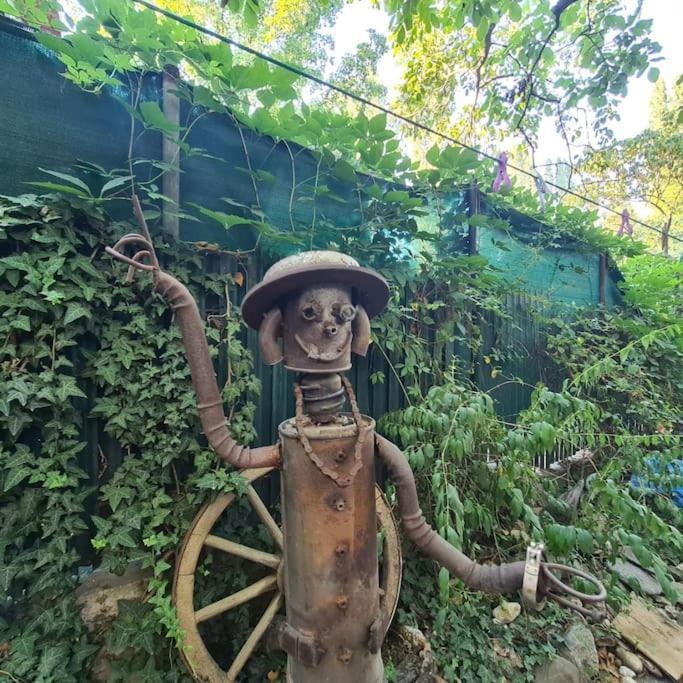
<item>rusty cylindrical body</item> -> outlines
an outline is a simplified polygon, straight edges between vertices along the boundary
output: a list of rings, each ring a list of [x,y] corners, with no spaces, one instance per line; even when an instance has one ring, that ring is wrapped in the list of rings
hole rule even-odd
[[[362,465],[349,486],[340,486],[311,460],[302,445],[293,419],[283,422],[279,429],[282,447],[282,509],[285,544],[284,579],[288,623],[298,635],[315,641],[320,654],[317,666],[306,665],[306,656],[296,656],[296,647],[288,647],[288,681],[299,683],[382,683],[383,667],[378,643],[371,647],[371,633],[379,614],[379,599],[374,459],[374,420],[363,416]],[[306,436],[319,458],[342,477],[352,470],[358,429],[350,417],[341,415],[337,423],[305,426]]]

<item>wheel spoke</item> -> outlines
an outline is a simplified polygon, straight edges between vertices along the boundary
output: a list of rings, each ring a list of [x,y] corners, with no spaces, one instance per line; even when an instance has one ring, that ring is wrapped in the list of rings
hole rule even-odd
[[[195,621],[197,624],[221,614],[255,598],[260,595],[274,589],[277,584],[277,577],[273,575],[264,578],[229,596],[200,609],[195,614]]]
[[[211,534],[209,534],[204,542],[205,545],[231,555],[240,557],[266,566],[275,569],[280,565],[281,558],[275,555],[245,546]]]
[[[277,592],[247,640],[239,652],[227,673],[227,682],[233,683],[260,640],[269,625],[282,605],[282,594]]]
[[[249,486],[247,490],[247,496],[253,508],[263,523],[268,529],[272,537],[281,549],[283,548],[283,535],[281,530],[260,498],[253,487]]]

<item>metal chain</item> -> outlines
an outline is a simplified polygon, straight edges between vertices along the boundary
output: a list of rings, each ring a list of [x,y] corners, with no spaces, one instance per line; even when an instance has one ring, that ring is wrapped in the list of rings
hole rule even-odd
[[[354,463],[348,474],[342,475],[334,469],[327,466],[313,448],[305,433],[304,416],[304,401],[302,389],[298,383],[293,384],[296,404],[295,422],[299,438],[306,454],[309,458],[323,474],[331,479],[340,487],[346,487],[351,484],[362,467],[362,450],[365,438],[368,430],[363,429],[362,419],[352,386],[348,379],[341,375],[341,380],[349,401],[353,418],[357,428],[357,436],[354,451]]]

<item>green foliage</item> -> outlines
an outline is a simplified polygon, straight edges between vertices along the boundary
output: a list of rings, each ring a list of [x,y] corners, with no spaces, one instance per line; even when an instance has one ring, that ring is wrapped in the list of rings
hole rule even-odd
[[[268,254],[318,246],[342,250],[381,270],[394,286],[389,311],[373,323],[374,341],[402,386],[408,407],[381,420],[381,431],[403,446],[416,472],[423,505],[442,537],[478,557],[517,559],[530,539],[544,540],[553,555],[600,567],[627,545],[655,571],[672,598],[665,565],[681,559],[680,513],[666,495],[674,484],[665,466],[681,456],[680,441],[673,436],[681,399],[680,271],[668,261],[633,260],[626,268],[626,298],[637,310],[581,316],[569,324],[564,312],[554,317],[548,347],[561,380],[539,387],[515,426],[500,421],[490,396],[471,385],[483,341],[483,316],[506,316],[500,302],[509,290],[483,257],[462,257],[468,228],[509,230],[508,222],[490,215],[512,207],[539,216],[537,197],[520,186],[490,199],[489,215],[468,216],[460,200],[465,184],[491,182],[491,165],[456,147],[430,147],[424,168],[408,159],[387,116],[367,110],[342,113],[300,98],[302,85],[290,72],[209,41],[191,30],[120,0],[86,0],[84,15],[64,37],[39,32],[38,39],[58,56],[66,79],[94,93],[111,87],[132,119],[128,168],[109,170],[86,164],[71,172],[50,170],[34,185],[69,197],[69,202],[30,195],[0,201],[2,350],[0,519],[6,534],[1,550],[3,638],[12,645],[2,671],[30,680],[77,680],[95,649],[80,627],[72,597],[76,565],[88,551],[97,564],[119,571],[134,560],[153,570],[145,603],[124,605],[105,643],[112,653],[124,653],[112,680],[177,680],[183,675],[176,652],[183,640],[168,592],[173,555],[198,505],[218,492],[243,491],[241,480],[218,466],[198,436],[195,404],[179,338],[167,309],[143,277],[131,287],[120,286],[121,272],[100,260],[102,245],[128,229],[106,217],[111,200],[139,192],[150,221],[159,215],[158,203],[189,217],[210,217],[228,230],[245,225],[254,230],[256,244]],[[533,127],[547,104],[542,99],[560,93],[565,107],[587,99],[600,124],[630,73],[643,72],[656,49],[643,22],[604,2],[594,6],[598,45],[589,45],[583,31],[588,10],[572,2],[557,23],[546,5],[522,18],[519,3],[418,3],[386,3],[394,23],[396,45],[416,37],[409,59],[408,104],[438,116],[448,116],[453,87],[431,87],[453,55],[480,65],[481,77],[491,78],[512,59],[517,88],[509,98],[500,97],[503,80],[493,79],[483,96],[489,122],[522,118]],[[246,146],[242,168],[253,188],[253,197],[225,197],[225,212],[200,206],[176,207],[160,192],[160,178],[175,164],[135,157],[135,141],[151,133],[177,138],[184,155],[207,154],[187,142],[193,126],[212,111],[233,117],[237,125],[273,137],[292,156],[289,227],[275,230],[259,195],[275,178],[253,165]],[[444,674],[469,681],[519,677],[479,641],[493,638],[520,651],[526,671],[553,651],[560,620],[529,615],[506,631],[490,623],[488,601],[467,592],[430,564],[409,556],[403,618],[426,626]],[[250,442],[257,384],[234,307],[229,306],[207,333],[214,354],[227,369],[223,395],[235,438]],[[582,504],[576,511],[559,498],[574,481],[542,481],[534,473],[534,459],[579,434],[595,452],[595,473]],[[543,216],[550,225],[538,248],[559,246],[568,236],[592,249],[625,256],[639,254],[643,247],[596,230],[597,214],[552,204]],[[199,256],[187,247],[158,245],[167,267],[199,295],[224,298],[231,281],[204,272]],[[190,117],[177,128],[143,92],[144,75],[178,65],[193,86],[178,85],[178,94]],[[89,415],[99,419],[106,437],[121,445],[121,463],[102,460],[100,472],[83,472]],[[206,600],[220,596],[216,575],[226,577],[230,590],[253,578],[240,563],[226,567],[210,557],[201,563],[197,582]],[[206,640],[235,648],[251,617],[246,607],[211,628]],[[540,52],[537,38],[552,30],[578,53],[582,71],[567,73],[550,44]],[[319,162],[312,178],[296,178],[294,142],[309,148]],[[316,2],[288,15],[284,0],[269,13],[275,26],[302,16],[322,19]],[[352,217],[351,226],[341,229],[319,209],[322,201],[338,202]],[[7,9],[40,24],[45,17],[30,3],[4,0]],[[648,477],[662,492],[631,490],[627,482],[633,473]],[[377,40],[365,49],[364,73],[372,70],[385,46]],[[253,25],[257,3],[235,1],[229,7]],[[509,352],[499,340],[487,356],[492,375]],[[481,56],[487,40],[500,35],[510,46]],[[254,540],[242,519],[229,532]],[[262,678],[264,663],[250,663],[249,677]],[[339,75],[355,78],[357,64],[344,63]],[[659,475],[647,466],[652,455],[661,462]],[[351,199],[339,195],[340,182],[351,188]],[[518,82],[532,64],[538,75]],[[612,599],[624,596],[613,584]]]
[[[449,585],[446,572],[446,586],[431,579],[433,562],[412,554],[406,558],[401,595],[397,616],[400,623],[419,627],[428,637],[440,674],[448,680],[460,680],[464,682],[484,681],[495,682],[503,678],[513,681],[533,681],[536,667],[551,657],[561,645],[561,636],[567,615],[553,605],[548,605],[541,614],[526,611],[511,624],[506,626],[495,624],[490,616],[499,599],[485,594],[473,593],[454,585]],[[390,658],[395,654],[390,642],[385,652]],[[402,659],[401,653],[396,654],[398,661]],[[391,660],[387,670],[392,671]]]
[[[121,272],[102,257],[103,246],[130,228],[114,223],[106,227],[101,213],[86,213],[50,196],[25,195],[0,201],[0,292],[2,328],[0,431],[0,518],[4,531],[1,557],[3,640],[10,648],[2,669],[25,680],[81,680],[89,658],[100,648],[85,635],[73,596],[76,570],[88,554],[88,538],[98,553],[98,565],[120,573],[133,560],[152,570],[145,605],[124,607],[106,642],[113,654],[127,650],[129,671],[145,671],[152,680],[176,680],[181,670],[176,655],[169,674],[162,674],[183,637],[169,595],[173,555],[200,503],[217,492],[243,491],[242,479],[214,465],[214,456],[201,445],[194,397],[180,339],[165,303],[152,293],[149,280],[125,287]],[[230,305],[218,328],[206,330],[214,353],[223,356],[229,370],[222,394],[230,413],[233,434],[244,443],[253,439],[253,401],[260,388],[252,373],[252,359],[240,342],[241,327]],[[201,256],[187,247],[157,245],[172,269],[194,290],[213,297],[226,294],[225,276],[205,273]],[[100,472],[85,473],[86,448],[92,448],[87,420],[98,417],[105,433],[119,444],[123,457],[118,467],[100,450]]]

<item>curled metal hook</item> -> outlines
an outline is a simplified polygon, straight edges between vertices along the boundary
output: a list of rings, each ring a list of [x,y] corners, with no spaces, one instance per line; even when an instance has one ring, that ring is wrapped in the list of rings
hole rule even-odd
[[[137,195],[132,195],[132,201],[135,215],[142,234],[129,233],[120,238],[113,247],[106,247],[104,251],[114,258],[129,265],[126,280],[129,284],[133,280],[135,269],[152,272],[159,272],[159,265],[146,221]],[[142,248],[135,252],[131,259],[121,251],[130,245],[134,245]],[[149,265],[141,262],[146,258],[150,260]]]

